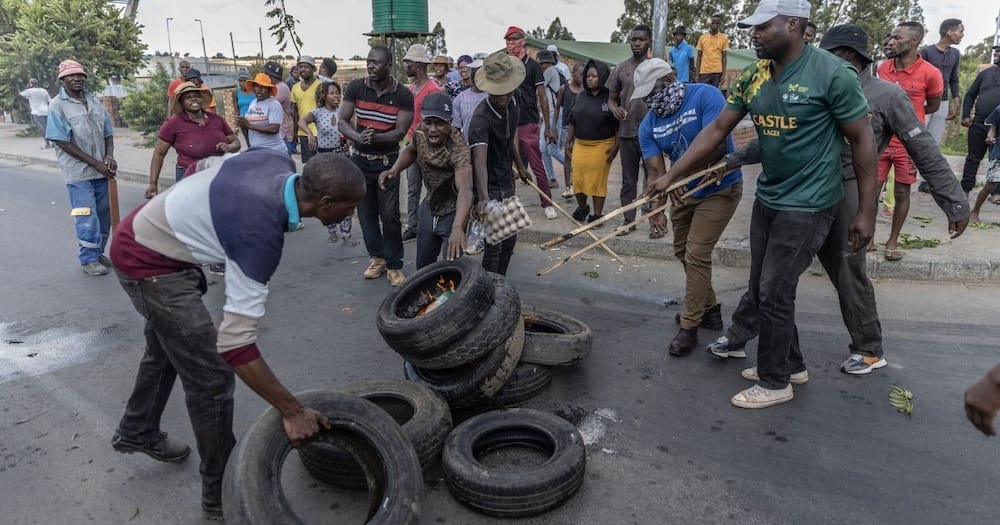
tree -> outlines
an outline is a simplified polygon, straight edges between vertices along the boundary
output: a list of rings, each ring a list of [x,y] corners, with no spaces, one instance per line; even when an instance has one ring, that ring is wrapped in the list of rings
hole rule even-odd
[[[547,30],[543,29],[539,26],[529,32],[529,36],[539,39],[550,40],[560,40],[575,41],[575,38],[571,32],[563,26],[559,17],[556,17],[550,24]]]
[[[139,87],[133,84],[128,85],[129,93],[122,101],[120,113],[123,119],[131,129],[135,129],[143,134],[147,143],[155,142],[155,135],[164,120],[164,113],[166,106],[166,92],[171,80],[170,76],[162,64],[158,63],[148,82]]]
[[[923,12],[918,0],[899,0],[892,2],[886,2],[882,0],[845,0],[838,2],[825,1],[819,7],[814,9],[813,20],[819,28],[817,42],[822,35],[824,29],[836,25],[850,22],[859,25],[869,34],[869,54],[874,57],[882,56],[882,40],[899,22],[912,21],[925,23]],[[932,37],[937,31],[931,31]]]
[[[95,91],[103,87],[106,79],[112,75],[129,80],[144,62],[143,53],[146,46],[140,42],[141,29],[133,18],[122,18],[116,8],[103,0],[48,0],[44,2],[23,0],[0,0],[0,100],[8,101],[16,98],[28,78],[35,78],[53,94],[57,92],[57,69],[60,62],[69,58],[79,61],[88,73],[88,86]]]
[[[288,13],[284,0],[265,0],[265,6],[273,8],[266,13],[266,16],[275,22],[267,28],[275,38],[278,45],[278,51],[284,52],[290,42],[295,49],[297,56],[301,56],[301,48],[303,44],[301,38],[298,36],[296,27],[299,22],[295,17]]]
[[[710,17],[716,14],[723,16],[723,31],[732,39],[736,30],[735,19],[730,19],[729,14],[742,12],[742,8],[751,3],[743,0],[693,0],[686,2],[668,2],[667,23],[667,31],[671,33],[674,27],[682,25],[687,28],[689,42],[696,42],[701,33],[707,31]],[[625,11],[617,20],[618,30],[612,33],[610,41],[614,42],[627,43],[633,28],[640,24],[653,25],[652,2],[637,0],[625,0]],[[671,39],[668,34],[668,46]]]
[[[227,57],[222,53],[222,52],[218,52],[212,57],[218,59],[223,59]]]
[[[432,36],[428,37],[425,44],[427,48],[428,54],[432,57],[439,55],[447,55],[446,33],[440,21],[437,22],[432,31]]]

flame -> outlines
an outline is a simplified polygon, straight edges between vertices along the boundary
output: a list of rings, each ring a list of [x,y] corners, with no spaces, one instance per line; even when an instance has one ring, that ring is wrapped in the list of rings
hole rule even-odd
[[[454,279],[445,279],[443,275],[441,275],[435,284],[435,288],[433,291],[429,290],[423,290],[419,293],[428,300],[428,303],[417,312],[418,317],[424,315],[433,309],[435,304],[441,295],[448,292],[454,292],[456,289],[456,285]]]

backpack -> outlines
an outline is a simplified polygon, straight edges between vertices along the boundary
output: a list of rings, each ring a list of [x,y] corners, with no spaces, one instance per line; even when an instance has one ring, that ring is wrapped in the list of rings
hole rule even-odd
[[[556,71],[559,79],[560,89],[568,83],[567,78],[563,75],[562,71],[557,68],[556,67]],[[547,87],[552,94],[553,98],[557,96],[559,90],[553,90],[548,84]],[[551,66],[554,67],[556,66]]]

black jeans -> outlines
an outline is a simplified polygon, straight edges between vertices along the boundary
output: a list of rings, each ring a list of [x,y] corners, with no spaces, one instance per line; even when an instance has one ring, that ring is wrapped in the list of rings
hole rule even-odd
[[[976,175],[979,169],[981,162],[988,150],[988,146],[985,142],[988,129],[984,123],[973,121],[968,130],[967,135],[968,147],[964,165],[961,183],[962,188],[967,194],[975,187]]]
[[[300,148],[301,156],[302,163],[304,164],[317,153],[309,148],[308,140],[308,136],[299,136],[298,140]]]
[[[421,193],[422,189],[422,172],[418,162],[414,162],[406,171],[407,185],[407,222],[406,226],[409,231],[416,233],[422,218],[419,214]]]
[[[838,207],[829,233],[817,256],[838,293],[839,304],[843,320],[851,338],[850,352],[870,356],[883,356],[882,335],[873,286],[866,272],[866,250],[851,251],[848,237],[850,223],[858,211],[858,187],[856,179],[844,181],[845,196]],[[757,318],[749,319],[743,315],[734,314],[734,323],[738,317],[750,325],[730,327],[730,343],[741,347],[758,334]],[[740,301],[741,308],[749,301],[749,290]]]
[[[416,232],[417,253],[416,258],[416,266],[418,270],[437,261],[438,257],[442,254],[442,247],[446,247],[449,240],[456,215],[456,211],[440,216],[432,215],[428,201],[426,198],[419,206],[419,228]]]
[[[381,172],[390,169],[398,155],[394,153],[383,159],[372,160],[356,155],[350,157],[365,175],[366,195],[356,207],[366,249],[371,257],[386,259],[386,268],[396,270],[403,268],[403,251],[401,218],[399,202],[399,178],[388,181],[386,191],[378,188],[378,177]]]
[[[638,194],[638,175],[642,160],[641,148],[637,137],[619,137],[619,153],[622,177],[622,183],[620,191],[620,201],[622,207],[634,202]],[[636,210],[630,210],[623,215],[626,223],[634,222],[636,215]]]
[[[796,290],[799,277],[809,266],[813,257],[823,244],[833,223],[836,207],[818,212],[783,211],[769,208],[757,200],[754,204],[750,228],[751,266],[748,292],[741,299],[732,319],[733,324],[727,332],[730,341],[737,345],[751,339],[755,332],[754,327],[759,327],[757,370],[760,385],[769,389],[781,389],[788,385],[790,374],[805,370],[794,319]]]
[[[494,245],[486,243],[482,258],[482,266],[488,271],[504,275],[506,275],[509,264],[513,254],[517,239],[516,234],[498,244]],[[493,190],[489,190],[489,196],[491,200],[501,200],[514,194],[513,188],[501,191]]]
[[[206,289],[205,277],[200,269],[189,269],[179,272],[135,281],[118,272],[119,281],[135,308],[145,319],[146,350],[139,365],[135,385],[118,428],[118,433],[127,441],[144,442],[156,440],[160,430],[160,420],[176,378],[180,378],[201,461],[199,469],[202,477],[202,503],[213,505],[221,504],[221,486],[226,463],[235,442],[233,431],[233,408],[234,374],[218,353],[216,347],[216,328],[201,298]]]

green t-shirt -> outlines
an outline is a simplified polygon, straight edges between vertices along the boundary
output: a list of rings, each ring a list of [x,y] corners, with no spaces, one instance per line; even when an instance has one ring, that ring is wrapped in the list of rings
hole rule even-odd
[[[745,68],[731,87],[727,102],[728,109],[750,112],[760,141],[763,170],[757,181],[757,198],[765,205],[773,209],[799,211],[821,211],[836,205],[843,196],[843,185],[840,169],[841,148],[845,141],[837,125],[851,123],[864,116],[869,110],[856,70],[845,61],[825,51],[807,45],[803,53],[785,68],[780,79],[776,81],[771,78],[770,59],[759,60]]]

